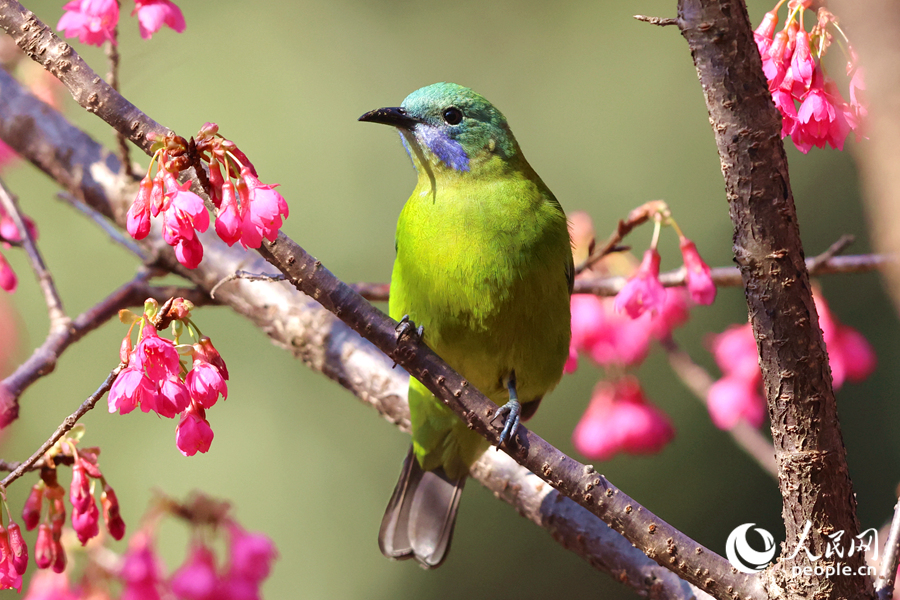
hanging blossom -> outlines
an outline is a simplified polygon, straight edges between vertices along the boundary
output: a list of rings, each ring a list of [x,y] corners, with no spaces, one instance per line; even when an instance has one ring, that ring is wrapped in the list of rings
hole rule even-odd
[[[121,584],[121,598],[135,600],[174,598],[197,600],[232,599],[249,600],[261,598],[261,586],[269,575],[278,553],[271,539],[262,533],[248,531],[231,515],[228,504],[200,494],[196,494],[183,503],[159,495],[151,504],[141,529],[131,537],[126,551],[119,561],[110,561],[109,552],[86,552],[84,574],[79,584],[72,586],[66,572],[56,575],[46,570],[34,575],[25,600],[67,600],[77,598],[108,598],[108,581]],[[170,575],[156,549],[159,526],[166,515],[189,525],[189,548],[184,562]],[[103,578],[89,575],[98,571],[105,573]],[[218,556],[216,548],[224,549],[223,557]]]
[[[131,323],[131,328],[121,344],[120,357],[125,367],[119,374],[109,391],[108,404],[109,412],[129,413],[139,407],[144,413],[152,411],[163,417],[172,418],[181,415],[176,430],[176,447],[186,456],[208,452],[214,435],[205,411],[215,405],[219,397],[227,398],[228,371],[224,361],[208,337],[202,336],[189,315],[193,305],[180,297],[169,301],[161,307],[152,299],[147,299],[143,316],[128,312],[120,313],[120,318]],[[160,337],[156,326],[172,324],[175,340]],[[193,344],[179,344],[179,338],[185,328],[199,341]],[[136,326],[139,330],[137,344],[132,348],[131,333]],[[182,362],[182,356],[191,359],[190,368]]]
[[[759,366],[756,342],[749,323],[744,325],[734,325],[710,339],[710,348],[723,376],[711,386],[707,396],[707,406],[714,424],[721,429],[732,429],[739,421],[744,421],[757,428],[764,422],[766,406],[762,393],[762,374]],[[833,388],[838,391],[846,381],[857,382],[863,381],[874,371],[877,361],[873,348],[858,331],[837,321],[819,290],[815,290],[814,299],[827,352],[832,375]]]
[[[71,526],[82,545],[99,534],[100,513],[95,496],[95,489],[101,488],[100,502],[103,506],[103,520],[110,535],[117,540],[124,538],[125,525],[120,515],[114,492],[101,471],[98,462],[100,448],[79,446],[86,429],[79,423],[47,451],[44,457],[46,465],[40,472],[40,481],[33,486],[23,506],[22,521],[26,530],[38,529],[34,552],[35,563],[39,569],[51,569],[56,573],[63,573],[67,563],[66,552],[61,541],[64,527],[67,520],[66,491],[58,481],[58,464],[72,463],[72,476],[67,497],[71,506]],[[20,589],[21,575],[25,573],[29,560],[28,547],[22,536],[20,526],[10,518],[8,526],[4,527],[0,518],[0,589],[13,588]]]
[[[658,452],[674,437],[674,431],[666,415],[648,402],[637,379],[629,375],[612,382],[601,381],[596,387],[588,408],[573,432],[573,442],[577,450],[586,457],[597,460],[607,460],[620,452],[635,454],[650,454]]]
[[[687,322],[691,305],[712,304],[717,293],[709,268],[700,256],[694,243],[683,235],[664,203],[660,203],[652,243],[639,266],[620,266],[628,260],[623,254],[610,254],[594,268],[616,272],[629,269],[632,275],[615,298],[601,298],[592,294],[574,294],[571,299],[572,334],[569,355],[564,371],[569,374],[577,369],[579,355],[583,354],[608,370],[611,381],[601,381],[573,436],[577,449],[588,457],[603,460],[621,451],[633,453],[657,452],[671,439],[674,433],[666,416],[649,402],[636,379],[623,373],[643,362],[654,340],[663,341],[669,339],[674,329]],[[659,279],[660,256],[656,247],[661,225],[671,225],[678,233],[684,263],[685,287],[665,289]],[[593,243],[593,227],[586,215],[575,213],[569,217],[574,256],[580,265],[586,261]]]
[[[64,13],[57,25],[57,29],[63,31],[66,37],[77,37],[82,44],[100,46],[107,41],[116,44],[116,29],[119,19],[119,0],[73,0],[64,5]],[[136,0],[132,15],[138,17],[141,38],[150,39],[164,24],[180,34],[185,28],[185,21],[181,10],[169,0]]]
[[[808,34],[804,27],[804,18],[813,0],[791,0],[788,4],[788,18],[783,29],[777,32],[778,12],[785,0],[780,0],[776,6],[766,14],[754,34],[773,101],[782,116],[782,138],[790,136],[798,150],[806,154],[813,146],[823,148],[826,144],[840,151],[849,132],[854,131],[859,139],[867,109],[859,92],[865,89],[863,70],[856,55],[839,25],[836,17],[824,7],[818,9],[814,25]],[[835,81],[826,74],[822,60],[833,40],[833,31],[845,42],[841,46],[846,49],[850,102],[845,101]]]
[[[198,134],[195,144],[203,161],[208,163],[210,200],[216,211],[214,230],[230,247],[239,241],[244,248],[259,248],[263,239],[274,241],[289,211],[286,200],[274,189],[278,184],[265,184],[260,181],[253,165],[234,143],[221,137],[215,124],[207,123]],[[149,234],[152,218],[162,215],[163,239],[174,248],[178,261],[189,268],[196,268],[202,260],[203,247],[197,233],[207,231],[210,221],[206,206],[201,198],[189,190],[189,183],[178,183],[174,174],[188,167],[186,154],[189,142],[174,134],[159,143],[147,174],[140,183],[139,191],[127,214],[126,230],[136,239],[143,239]],[[154,177],[153,168],[157,161],[159,166]]]

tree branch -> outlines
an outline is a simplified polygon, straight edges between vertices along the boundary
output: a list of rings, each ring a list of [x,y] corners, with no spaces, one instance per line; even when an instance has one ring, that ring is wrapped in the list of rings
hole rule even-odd
[[[762,72],[761,61],[744,3],[739,0],[678,0],[679,27],[689,45],[702,86],[719,153],[734,230],[734,252],[741,271],[753,329],[756,336],[777,457],[787,547],[796,545],[807,521],[812,522],[807,548],[816,555],[823,555],[830,541],[828,534],[842,530],[849,539],[859,534],[855,499],[848,473],[829,367],[801,245],[784,148],[780,140],[781,124]],[[872,596],[871,582],[857,569],[865,564],[862,552],[842,559],[855,575],[790,574],[784,560],[767,571],[771,594],[781,589],[789,597],[844,598]],[[796,567],[813,566],[805,551],[797,555]],[[834,555],[814,564],[821,567],[838,560]]]

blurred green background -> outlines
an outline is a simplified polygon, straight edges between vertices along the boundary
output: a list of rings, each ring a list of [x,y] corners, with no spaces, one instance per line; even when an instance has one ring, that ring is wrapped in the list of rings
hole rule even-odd
[[[659,28],[632,20],[635,13],[674,17],[674,1],[610,2],[412,2],[375,0],[319,2],[182,2],[188,29],[180,36],[165,28],[149,42],[140,40],[129,2],[122,3],[122,93],[155,119],[186,136],[212,120],[253,159],[264,182],[278,182],[292,209],[284,230],[345,281],[387,281],[391,271],[395,219],[414,184],[414,173],[394,131],[355,121],[366,110],[400,103],[409,92],[439,80],[455,81],[480,91],[506,114],[528,159],[567,209],[589,211],[603,236],[635,205],[662,197],[711,265],[731,265],[731,233],[719,164],[702,97],[687,46],[675,28]],[[229,363],[230,398],[208,413],[216,436],[209,454],[185,459],[174,446],[174,422],[144,414],[110,415],[101,408],[86,416],[87,444],[102,446],[101,467],[118,493],[129,529],[133,532],[154,488],[181,497],[195,488],[232,501],[239,521],[272,537],[282,555],[264,589],[266,598],[518,598],[588,594],[630,599],[634,593],[594,570],[477,485],[470,485],[461,507],[453,551],[444,567],[432,572],[382,558],[375,543],[381,516],[395,482],[409,439],[334,383],[308,370],[228,309],[198,310],[195,318]],[[597,466],[611,481],[668,521],[719,553],[734,526],[753,521],[783,540],[777,484],[710,423],[704,407],[673,377],[658,349],[639,371],[649,396],[672,417],[678,436],[659,456],[621,457]],[[871,339],[881,361],[875,375],[862,385],[848,385],[839,392],[840,414],[863,527],[879,527],[890,516],[900,464],[900,439],[894,433],[898,410],[892,391],[898,385],[897,320],[876,274],[829,277],[821,283],[836,315]],[[40,227],[42,249],[71,315],[86,309],[133,274],[139,263],[88,222],[55,199],[55,186],[28,165],[7,173],[6,179]],[[36,383],[22,399],[21,418],[3,436],[0,457],[18,461],[31,453],[115,365],[124,326],[111,323],[65,353],[54,374]],[[852,253],[870,250],[851,152],[819,151],[804,156],[788,147],[791,175],[807,254],[819,253],[845,232],[858,235]],[[529,426],[570,454],[570,435],[602,371],[582,361],[580,371],[564,379]],[[747,318],[742,291],[726,288],[713,307],[699,309],[675,337],[700,363],[713,368],[704,337]],[[48,330],[44,305],[20,251],[5,251],[22,280],[11,300],[20,313],[22,359]],[[164,526],[159,544],[171,569],[182,561],[187,533],[181,525]],[[69,117],[112,148],[108,127],[70,103]],[[62,0],[25,2],[41,19],[54,26],[62,13]],[[681,264],[674,235],[664,231],[664,269]],[[34,474],[9,489],[10,506],[18,511]],[[99,73],[107,71],[100,50],[86,49],[84,55]],[[772,3],[750,2],[751,19],[757,24]],[[640,250],[650,239],[649,227],[628,239]]]

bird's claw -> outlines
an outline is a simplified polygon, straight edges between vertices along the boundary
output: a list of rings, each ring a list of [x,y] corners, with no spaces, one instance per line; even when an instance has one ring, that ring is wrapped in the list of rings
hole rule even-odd
[[[404,315],[395,328],[396,334],[396,340],[398,343],[406,336],[410,336],[414,335],[421,341],[424,331],[424,326],[420,326],[416,328],[414,323],[410,320],[409,315]]]
[[[416,328],[414,322],[410,320],[409,315],[404,315],[395,327],[396,337],[396,341],[398,345],[401,343],[404,337],[413,337],[417,338],[417,341],[421,341],[424,333],[424,326],[420,326]],[[394,361],[392,368],[396,367],[398,363]]]
[[[497,449],[515,437],[520,423],[521,404],[516,400],[513,399],[497,409],[491,418],[491,422],[500,417],[507,415],[504,425],[496,445]]]

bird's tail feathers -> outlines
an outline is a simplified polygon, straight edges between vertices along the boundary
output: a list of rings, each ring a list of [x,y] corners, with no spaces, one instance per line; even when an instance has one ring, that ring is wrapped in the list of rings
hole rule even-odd
[[[442,467],[428,472],[423,470],[410,447],[400,477],[384,515],[379,534],[379,547],[385,556],[399,560],[414,558],[426,569],[439,567],[449,551],[459,503],[466,476],[455,479],[449,478]]]

